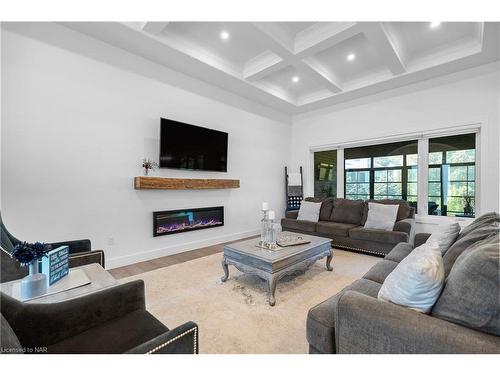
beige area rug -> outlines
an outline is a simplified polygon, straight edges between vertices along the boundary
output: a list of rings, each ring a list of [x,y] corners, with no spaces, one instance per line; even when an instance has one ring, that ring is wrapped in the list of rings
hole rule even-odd
[[[325,259],[318,261],[304,273],[282,279],[277,285],[275,307],[269,306],[267,299],[267,284],[256,276],[244,274],[229,265],[230,278],[224,284],[220,279],[223,274],[221,266],[222,253],[209,256],[140,274],[123,280],[144,279],[146,287],[147,309],[168,327],[173,328],[189,320],[196,322],[200,328],[200,353],[224,354],[229,353],[250,353],[271,354],[275,353],[304,354],[308,351],[306,336],[306,317],[309,309],[338,292],[344,287],[362,276],[369,268],[381,259],[376,257],[338,250],[334,250],[333,271],[328,273],[325,266]]]

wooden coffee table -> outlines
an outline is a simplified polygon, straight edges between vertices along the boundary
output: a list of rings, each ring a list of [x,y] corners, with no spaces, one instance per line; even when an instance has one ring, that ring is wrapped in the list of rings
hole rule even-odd
[[[282,278],[287,275],[291,275],[300,271],[304,271],[321,258],[327,257],[326,262],[326,267],[328,271],[332,271],[331,262],[333,253],[331,245],[332,239],[289,232],[283,232],[281,236],[300,236],[305,240],[309,240],[310,243],[302,245],[287,247],[283,247],[276,250],[267,250],[256,246],[258,239],[251,239],[225,245],[222,261],[222,267],[225,275],[220,279],[224,282],[228,279],[229,275],[228,265],[232,265],[242,272],[249,274],[257,275],[268,282],[269,288],[269,305],[274,306],[276,301],[275,296],[276,283]]]

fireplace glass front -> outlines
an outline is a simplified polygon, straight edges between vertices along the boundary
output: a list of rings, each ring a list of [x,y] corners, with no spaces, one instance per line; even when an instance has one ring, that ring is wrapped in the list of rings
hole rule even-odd
[[[216,227],[224,225],[224,207],[219,207],[197,208],[166,211],[161,211],[153,212],[153,235],[158,236]]]

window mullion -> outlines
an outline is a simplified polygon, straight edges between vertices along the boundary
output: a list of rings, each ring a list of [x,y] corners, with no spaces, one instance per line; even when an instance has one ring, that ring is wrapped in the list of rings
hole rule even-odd
[[[408,185],[408,172],[407,159],[407,155],[403,155],[403,165],[401,169],[401,196],[403,200],[408,200],[408,193],[407,189]]]
[[[337,195],[335,195],[339,198],[344,198],[345,196],[345,175],[344,154],[344,150],[343,148],[339,148],[338,150],[337,148]]]
[[[418,211],[420,215],[428,215],[428,175],[429,165],[428,167],[429,159],[429,142],[427,138],[418,139],[418,155],[417,174],[418,176],[417,181],[418,185],[417,190],[418,197],[417,202]]]

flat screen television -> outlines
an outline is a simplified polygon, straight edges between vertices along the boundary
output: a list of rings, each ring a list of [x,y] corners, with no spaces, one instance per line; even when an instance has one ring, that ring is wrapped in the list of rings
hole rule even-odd
[[[228,133],[167,119],[161,118],[160,155],[160,167],[165,168],[198,170],[227,172],[227,157]]]

